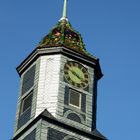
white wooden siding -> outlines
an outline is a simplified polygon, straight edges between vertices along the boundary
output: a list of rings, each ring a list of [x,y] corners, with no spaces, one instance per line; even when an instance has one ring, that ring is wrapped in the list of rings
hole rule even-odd
[[[60,55],[51,55],[47,56],[41,56],[40,61],[39,75],[38,88],[37,98],[36,107],[36,116],[38,116],[43,110],[47,108],[47,109],[51,114],[55,116],[57,108],[58,92],[59,87],[59,83],[60,65]]]

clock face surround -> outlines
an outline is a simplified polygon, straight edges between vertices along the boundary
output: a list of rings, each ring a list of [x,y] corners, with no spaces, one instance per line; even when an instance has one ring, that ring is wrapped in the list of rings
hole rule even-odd
[[[74,87],[83,88],[83,89],[87,87],[89,82],[89,75],[87,70],[84,66],[77,62],[73,61],[69,61],[65,64],[64,68],[64,72],[65,78],[69,84],[73,85]]]

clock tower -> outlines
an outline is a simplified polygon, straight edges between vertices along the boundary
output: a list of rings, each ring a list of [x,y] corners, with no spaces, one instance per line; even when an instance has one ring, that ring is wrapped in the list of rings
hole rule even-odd
[[[67,0],[64,0],[64,4],[63,13],[62,17],[56,25],[42,40],[39,44],[29,56],[17,67],[17,71],[20,77],[20,92],[19,96],[18,101],[15,126],[13,140],[83,140],[107,140],[96,128],[96,120],[97,98],[97,82],[102,76],[101,67],[100,69],[99,59],[88,53],[85,47],[85,45],[80,34],[72,28],[70,23],[67,18]]]

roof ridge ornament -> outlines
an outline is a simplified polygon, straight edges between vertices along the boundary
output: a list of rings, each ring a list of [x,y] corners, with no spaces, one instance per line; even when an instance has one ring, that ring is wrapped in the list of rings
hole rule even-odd
[[[64,0],[63,10],[62,17],[60,20],[60,21],[63,20],[67,20],[68,22],[67,15],[67,4],[68,0]]]

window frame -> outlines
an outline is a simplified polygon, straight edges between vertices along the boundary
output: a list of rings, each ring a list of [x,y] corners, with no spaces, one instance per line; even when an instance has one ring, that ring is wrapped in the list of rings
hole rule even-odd
[[[28,93],[29,90],[30,92],[30,90],[34,85],[36,70],[36,64],[33,65],[28,69],[27,70],[22,76],[22,80],[21,91],[21,95],[25,95],[24,94]],[[30,86],[27,86],[28,85]]]
[[[25,96],[21,99],[20,108],[19,114],[20,116],[26,112],[26,111],[32,107],[32,103],[33,95],[33,90],[31,91]],[[30,95],[31,97],[31,102],[30,106],[23,111],[24,106],[25,102],[25,101]]]
[[[68,105],[76,108],[81,109],[82,95],[81,93],[73,89],[69,89],[69,94]],[[79,106],[72,104],[70,101],[71,98],[70,95],[73,94],[72,91],[76,93],[77,94],[79,94]]]

